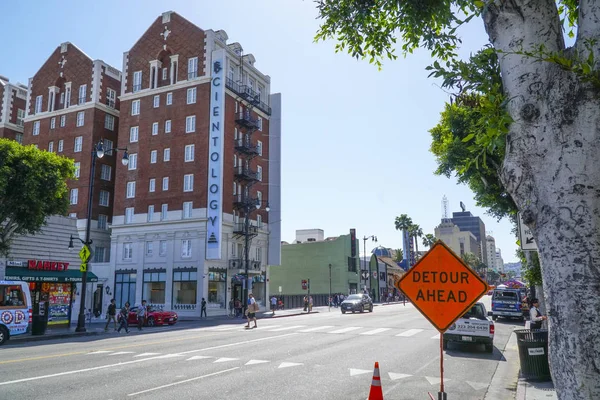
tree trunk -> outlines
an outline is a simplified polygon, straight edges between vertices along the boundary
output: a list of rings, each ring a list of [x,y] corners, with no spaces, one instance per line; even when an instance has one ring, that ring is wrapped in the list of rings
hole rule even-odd
[[[510,52],[538,49],[543,43],[547,52],[561,52],[565,48],[555,0],[498,0],[484,13],[484,22],[491,41],[500,54],[500,63],[504,87],[509,100],[508,109],[514,121],[507,137],[506,154],[501,175],[504,184],[521,211],[525,222],[532,231],[538,244],[548,318],[551,371],[559,400],[600,399],[600,244],[598,236],[600,225],[600,103],[597,90],[590,84],[581,81],[571,72],[561,70],[556,64],[536,61]],[[582,0],[582,8],[590,2]],[[586,29],[590,30],[589,20]]]

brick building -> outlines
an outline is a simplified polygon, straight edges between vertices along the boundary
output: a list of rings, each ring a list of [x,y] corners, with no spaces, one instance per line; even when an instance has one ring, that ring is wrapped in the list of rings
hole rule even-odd
[[[27,145],[32,144],[39,148],[72,158],[75,162],[77,179],[69,181],[70,199],[69,216],[77,220],[77,228],[81,239],[85,237],[89,183],[92,151],[95,144],[102,140],[106,149],[116,146],[119,121],[119,101],[117,97],[121,87],[121,72],[102,61],[92,59],[72,43],[66,42],[58,46],[29,82],[27,102],[25,108],[23,144]],[[104,262],[109,260],[110,242],[109,225],[112,221],[115,172],[115,161],[119,156],[107,154],[96,162],[91,231],[94,253],[93,262]]]
[[[16,140],[20,143],[22,142],[24,121],[27,96],[27,86],[20,84],[11,84],[8,78],[0,75],[0,138],[6,138]]]
[[[270,95],[270,77],[254,67],[255,57],[243,53],[240,43],[229,43],[225,31],[203,30],[174,12],[167,12],[157,18],[143,35],[123,57],[123,76],[120,97],[122,111],[119,126],[118,147],[129,149],[130,159],[128,167],[117,165],[112,240],[111,275],[104,278],[114,280],[114,295],[119,306],[127,301],[133,304],[145,299],[157,308],[173,310],[185,315],[199,315],[201,298],[207,299],[209,314],[225,314],[229,299],[242,296],[244,284],[244,252],[247,247],[250,261],[249,272],[253,293],[261,302],[267,298],[266,265],[280,264],[280,95]],[[247,211],[249,226],[244,225]]]

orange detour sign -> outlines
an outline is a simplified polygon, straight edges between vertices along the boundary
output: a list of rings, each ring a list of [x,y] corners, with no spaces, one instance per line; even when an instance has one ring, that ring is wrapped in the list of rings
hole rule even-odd
[[[405,294],[422,314],[441,332],[446,331],[451,325],[474,305],[480,297],[488,291],[488,285],[446,245],[439,240],[433,246],[401,279],[396,282],[395,286]]]

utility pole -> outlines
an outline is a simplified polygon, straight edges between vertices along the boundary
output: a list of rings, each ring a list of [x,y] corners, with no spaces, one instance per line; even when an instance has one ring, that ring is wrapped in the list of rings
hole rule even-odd
[[[332,265],[333,264],[329,263],[329,299],[328,297],[329,313],[331,310],[331,304],[332,288],[332,284],[331,271]]]

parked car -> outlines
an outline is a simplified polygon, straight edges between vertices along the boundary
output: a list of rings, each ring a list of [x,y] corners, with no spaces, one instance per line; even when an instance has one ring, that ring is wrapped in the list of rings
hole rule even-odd
[[[364,294],[350,294],[341,304],[341,311],[343,315],[347,312],[351,312],[353,313],[357,311],[362,312],[366,311],[373,312],[373,303],[371,299],[368,295]]]
[[[493,318],[494,322],[498,317],[515,318],[524,319],[524,315],[522,309],[522,300],[521,295],[518,289],[510,289],[496,288],[493,293],[491,302]]]
[[[178,321],[178,316],[176,312],[170,311],[165,311],[153,309],[152,307],[147,307],[147,313],[146,317],[145,326],[169,325],[173,325]],[[137,311],[138,307],[136,306],[131,308],[128,317],[128,324],[132,325],[137,325]]]
[[[6,281],[0,280],[0,346],[10,339],[10,337],[28,333],[31,327],[30,326],[32,319],[32,302],[28,284],[21,281]]]
[[[494,322],[488,318],[486,309],[482,302],[478,302],[466,313],[453,324],[443,335],[443,349],[447,350],[449,342],[464,343],[479,343],[484,344],[486,353],[493,353],[493,342],[495,330]]]

